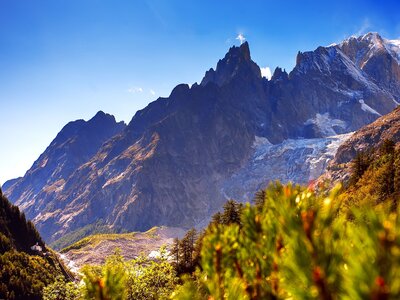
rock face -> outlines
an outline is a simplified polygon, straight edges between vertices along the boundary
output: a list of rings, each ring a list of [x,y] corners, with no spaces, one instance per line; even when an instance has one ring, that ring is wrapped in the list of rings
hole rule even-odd
[[[340,146],[332,163],[339,164],[348,163],[355,157],[357,152],[379,147],[385,140],[391,140],[398,144],[400,143],[400,108],[396,108],[394,111],[378,119],[374,122],[362,128],[356,132],[344,143]]]
[[[355,157],[358,152],[374,150],[379,149],[379,148],[385,140],[392,140],[398,148],[400,145],[400,106],[390,113],[379,118],[371,124],[365,126],[358,130],[342,143],[338,149],[333,159],[330,161],[328,171],[321,176],[318,180],[323,181],[327,179],[333,182],[342,181],[346,181],[350,178],[351,172],[351,162]]]
[[[24,177],[5,183],[4,186],[7,190],[7,194],[11,195],[11,200],[23,210],[32,219],[44,213],[48,214],[55,211],[60,210],[60,205],[54,198],[58,191],[64,188],[66,182],[80,166],[86,162],[97,152],[101,145],[111,137],[122,131],[126,126],[123,122],[117,123],[114,117],[105,113],[100,111],[90,121],[79,120],[69,123],[60,131],[56,137],[47,148],[34,163],[32,167],[27,171]]]
[[[371,77],[378,85],[391,91],[398,98],[400,94],[400,40],[389,40],[382,38],[378,33],[369,33],[358,38],[352,37],[344,41],[339,47],[352,61],[358,67]]]
[[[303,183],[320,175],[340,144],[347,136],[326,138],[353,131],[392,111],[400,101],[398,72],[398,54],[395,41],[389,42],[373,34],[378,40],[365,36],[347,40],[340,44],[298,54],[296,67],[289,74],[277,67],[270,82],[261,76],[260,68],[252,60],[247,42],[238,47],[232,47],[216,68],[208,70],[200,85],[178,85],[168,98],[160,98],[136,113],[127,127],[102,141],[95,151],[86,154],[81,161],[72,160],[72,164],[55,159],[58,152],[45,152],[23,178],[7,184],[6,192],[10,199],[19,204],[35,222],[43,236],[50,241],[101,218],[108,224],[130,230],[146,230],[154,226],[171,226],[187,228],[205,222],[223,203],[227,197],[248,197],[259,188],[276,178]],[[371,50],[376,48],[381,39],[386,52]],[[58,176],[58,166],[64,166],[66,176]],[[243,189],[238,191],[233,185],[242,184]],[[386,79],[382,79],[379,72],[387,72]],[[358,53],[368,53],[360,61]],[[42,184],[53,177],[51,185]],[[52,171],[42,170],[50,164]],[[64,146],[60,143],[59,151],[65,151]],[[393,66],[388,69],[381,64]]]

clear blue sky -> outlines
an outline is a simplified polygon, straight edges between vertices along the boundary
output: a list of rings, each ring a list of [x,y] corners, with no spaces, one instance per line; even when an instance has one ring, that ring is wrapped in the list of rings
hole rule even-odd
[[[350,35],[376,31],[389,38],[400,38],[400,5],[393,1],[306,1],[246,0],[242,1],[202,0],[109,1],[57,0],[42,1],[0,0],[0,102],[1,108],[0,131],[1,140],[0,155],[0,183],[17,176],[22,176],[65,124],[69,121],[81,118],[88,119],[99,110],[114,114],[118,120],[129,121],[136,111],[144,107],[159,96],[167,96],[176,84],[199,82],[207,69],[214,66],[231,45],[240,43],[235,39],[240,32],[249,41],[253,59],[262,67],[274,68],[280,66],[290,70],[294,65],[297,51],[311,50],[319,46],[337,42]]]

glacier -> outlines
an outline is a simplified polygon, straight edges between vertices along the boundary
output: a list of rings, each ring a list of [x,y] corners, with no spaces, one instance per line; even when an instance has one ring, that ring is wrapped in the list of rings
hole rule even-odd
[[[346,133],[348,134],[335,135],[324,138],[300,139],[288,139],[279,144],[271,144],[266,138],[256,137],[253,146],[254,150],[250,158],[240,170],[235,173],[229,178],[223,182],[221,189],[221,194],[227,199],[234,199],[243,202],[250,202],[254,197],[255,192],[266,187],[272,180],[278,180],[284,183],[291,182],[301,184],[306,184],[316,179],[323,174],[327,167],[329,162],[334,156],[339,146],[349,138],[354,133]]]

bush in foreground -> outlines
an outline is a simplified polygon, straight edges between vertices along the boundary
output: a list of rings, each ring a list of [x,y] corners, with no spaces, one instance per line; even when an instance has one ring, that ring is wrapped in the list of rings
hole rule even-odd
[[[350,299],[400,299],[400,238],[399,233],[400,223],[399,212],[383,205],[375,207],[368,206],[348,209],[339,193],[339,187],[334,188],[329,194],[322,193],[318,194],[308,189],[290,185],[284,186],[278,183],[269,187],[264,194],[264,199],[255,206],[248,205],[242,210],[241,225],[235,224],[210,226],[203,240],[201,254],[201,268],[197,271],[195,279],[187,279],[184,285],[176,290],[173,295],[174,299]]]

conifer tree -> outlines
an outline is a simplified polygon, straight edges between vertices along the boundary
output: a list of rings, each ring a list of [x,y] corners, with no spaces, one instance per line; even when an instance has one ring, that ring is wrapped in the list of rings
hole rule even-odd
[[[182,261],[181,265],[182,265],[185,272],[189,272],[193,271],[194,265],[194,257],[195,243],[197,236],[197,231],[193,228],[192,227],[185,235],[181,241],[181,245]]]
[[[260,190],[255,193],[254,201],[254,205],[255,203],[256,207],[262,208],[264,204],[266,195],[265,190]]]
[[[179,265],[180,259],[180,242],[178,238],[175,238],[170,252],[173,259],[173,263],[177,266]]]
[[[210,225],[213,225],[222,224],[222,213],[220,212],[215,213],[212,217],[212,219]]]
[[[389,154],[393,154],[395,150],[395,144],[393,140],[385,139],[382,144],[380,148],[380,153],[383,155]]]
[[[352,172],[350,182],[350,184],[354,184],[361,178],[364,173],[368,168],[370,164],[370,160],[369,153],[363,152],[357,152],[356,156],[352,162]]]
[[[240,219],[241,217],[242,204],[239,203],[233,200],[229,200],[224,204],[223,211],[221,218],[222,224],[228,225],[231,224],[236,224],[240,225],[241,223]]]

